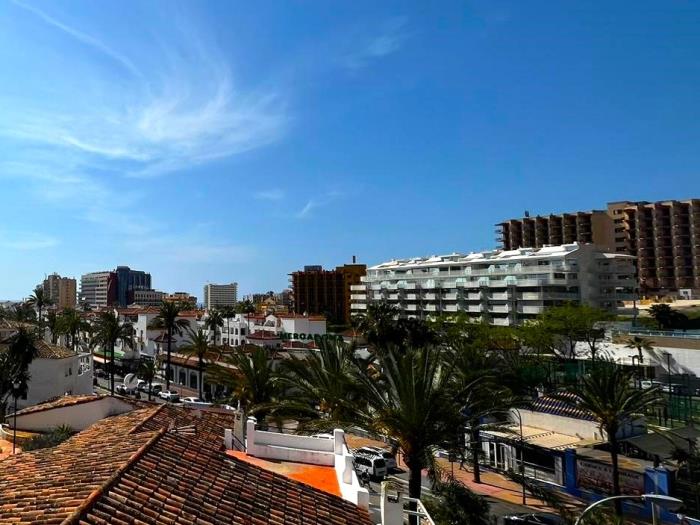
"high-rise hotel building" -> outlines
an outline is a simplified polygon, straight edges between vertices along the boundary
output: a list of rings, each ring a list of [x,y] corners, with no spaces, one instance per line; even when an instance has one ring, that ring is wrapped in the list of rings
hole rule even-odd
[[[65,308],[75,308],[77,296],[77,283],[75,278],[62,277],[57,272],[46,277],[42,284],[43,292],[46,298],[50,300],[52,304],[61,310]]]
[[[404,316],[423,318],[435,314],[463,312],[473,318],[487,321],[496,325],[513,325],[541,314],[548,307],[570,302],[581,303],[614,311],[622,302],[635,299],[637,291],[634,256],[606,252],[591,244],[580,245],[573,243],[536,249],[530,248],[503,251],[499,250],[467,254],[456,254],[389,261],[369,268],[361,284],[351,286],[352,311],[356,314],[365,313],[369,302],[383,301],[396,306]]]
[[[600,210],[533,217],[528,216],[518,219],[512,219],[498,224],[500,236],[499,240],[505,250],[529,247],[533,248],[570,242],[593,243],[615,252],[632,255],[637,258],[639,286],[642,293],[664,293],[686,288],[700,290],[700,198],[680,201],[637,202],[623,201],[609,203],[605,211]]]

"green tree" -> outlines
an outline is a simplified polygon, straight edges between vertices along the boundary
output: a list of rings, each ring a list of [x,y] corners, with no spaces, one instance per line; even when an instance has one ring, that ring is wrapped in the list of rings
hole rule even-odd
[[[673,309],[667,304],[660,303],[662,304],[653,304],[649,309],[649,314],[655,321],[660,329],[665,330],[680,328],[684,328],[688,321],[688,317],[685,315]]]
[[[409,497],[421,498],[421,471],[426,468],[435,471],[435,450],[457,433],[461,420],[450,384],[453,366],[443,356],[441,349],[436,347],[412,348],[401,350],[392,345],[376,353],[376,368],[359,363],[355,366],[353,375],[359,390],[359,400],[348,402],[348,409],[352,410],[352,421],[359,426],[377,434],[386,436],[394,442],[401,451],[409,471]]]
[[[263,426],[265,418],[273,403],[277,401],[280,390],[273,368],[273,360],[268,358],[267,350],[259,346],[249,352],[244,351],[242,346],[234,349],[230,354],[223,355],[219,362],[208,366],[207,371],[213,382],[227,388],[232,394],[231,402],[239,402],[242,410],[246,413],[255,414]]]
[[[203,400],[203,377],[205,365],[205,358],[210,350],[210,346],[207,332],[200,327],[196,331],[189,327],[187,329],[187,339],[184,346],[179,347],[179,351],[183,354],[189,357],[193,357],[197,359],[198,377],[198,388],[199,398]]]
[[[160,329],[165,330],[167,335],[166,352],[166,368],[165,372],[166,380],[166,390],[170,391],[170,383],[172,371],[171,366],[171,355],[173,338],[175,334],[181,335],[184,328],[189,326],[189,322],[185,319],[179,318],[180,313],[186,306],[181,303],[173,301],[162,301],[158,315],[152,320],[148,327],[150,329]]]
[[[218,329],[223,326],[224,320],[221,311],[215,308],[211,309],[207,312],[207,316],[205,320],[205,327],[213,333],[212,345],[218,345],[217,339]]]
[[[489,504],[483,496],[477,495],[457,480],[451,480],[446,483],[440,483],[433,491],[434,495],[425,499],[424,503],[435,525],[487,525],[491,523],[489,515]]]
[[[52,344],[57,344],[58,336],[60,332],[60,316],[54,311],[52,310],[47,313],[46,320],[46,327],[48,328],[50,335],[50,339]]]
[[[626,348],[637,349],[639,358],[639,363],[643,363],[644,361],[643,351],[652,351],[654,347],[651,341],[645,338],[638,336],[633,336],[635,337],[628,338],[626,342]]]
[[[37,338],[35,331],[27,327],[21,326],[8,339],[6,348],[0,348],[0,420],[4,420],[8,399],[13,396],[21,396],[27,392],[29,377],[29,366],[36,355],[35,342]],[[14,388],[15,381],[19,384],[19,389]]]
[[[383,348],[390,344],[399,345],[403,344],[405,338],[405,334],[399,325],[397,321],[400,312],[396,307],[386,302],[372,302],[367,305],[367,309],[365,314],[355,316],[352,321],[357,330],[363,334],[369,345],[376,347]]]
[[[558,336],[563,345],[559,344],[559,350],[563,354],[575,359],[575,346],[578,341],[582,341],[588,344],[592,360],[595,361],[597,352],[597,345],[604,335],[604,331],[601,326],[602,323],[611,319],[609,313],[603,310],[584,305],[568,303],[564,305],[548,308],[540,317],[540,321],[545,329]]]
[[[352,373],[355,365],[354,348],[341,342],[322,339],[317,350],[306,354],[302,357],[293,356],[280,365],[280,386],[287,388],[287,399],[292,401],[290,408],[296,417],[302,420],[319,418],[323,420],[346,421],[352,415],[347,411],[348,399],[357,399],[357,393],[352,380]]]
[[[61,425],[51,429],[48,433],[33,436],[26,444],[22,446],[23,451],[35,450],[55,447],[56,446],[70,438],[75,433],[69,425]]]
[[[623,368],[607,361],[600,360],[593,365],[588,375],[583,377],[578,385],[571,387],[567,393],[558,395],[559,399],[569,405],[590,414],[597,422],[601,430],[605,433],[611,456],[613,484],[613,495],[620,495],[619,466],[618,455],[619,451],[618,434],[623,426],[639,417],[643,417],[644,410],[661,402],[661,396],[658,388],[638,390],[630,386],[630,373]],[[623,510],[618,501],[616,507],[616,513],[619,517]]]
[[[240,301],[236,304],[235,309],[236,313],[243,314],[248,314],[256,312],[255,306],[251,301],[247,299],[243,301]]]
[[[25,302],[14,305],[8,308],[4,309],[3,318],[20,323],[32,323],[36,322],[36,312],[34,307]]]
[[[109,350],[110,360],[110,392],[114,396],[115,354],[115,347],[118,341],[121,341],[123,345],[133,348],[133,327],[131,323],[127,322],[121,323],[118,316],[114,311],[105,311],[101,312],[96,322],[93,343],[101,346],[104,351]]]
[[[157,363],[152,360],[143,360],[139,366],[139,375],[143,380],[147,382],[148,386],[148,400],[150,401],[152,397],[152,386],[153,380],[157,377],[158,367]]]
[[[53,303],[49,298],[45,296],[44,292],[43,287],[37,286],[32,295],[31,294],[26,303],[30,306],[37,309],[38,314],[37,316],[40,327],[43,320],[43,308]]]
[[[70,308],[66,308],[60,313],[57,323],[57,333],[61,333],[67,335],[70,341],[70,347],[75,351],[79,342],[81,332],[90,332],[92,328],[90,324],[74,309]]]

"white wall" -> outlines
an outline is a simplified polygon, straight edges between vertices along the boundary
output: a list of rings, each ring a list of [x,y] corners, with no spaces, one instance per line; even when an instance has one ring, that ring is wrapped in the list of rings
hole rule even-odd
[[[93,374],[92,357],[88,354],[82,354],[63,359],[48,359],[36,358],[30,363],[28,371],[30,376],[28,386],[27,399],[18,398],[17,403],[18,409],[29,407],[66,394],[91,394],[93,390]],[[86,369],[81,370],[81,358],[89,363]]]
[[[133,410],[133,406],[116,398],[108,396],[95,396],[95,400],[75,405],[56,408],[17,416],[17,429],[34,432],[44,432],[61,425],[67,425],[76,431],[81,431],[98,421],[106,417],[123,413]],[[8,424],[13,425],[14,418],[8,418]]]

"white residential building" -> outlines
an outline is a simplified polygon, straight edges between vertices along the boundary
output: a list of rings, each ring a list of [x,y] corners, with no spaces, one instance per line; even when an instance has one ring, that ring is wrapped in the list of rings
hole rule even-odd
[[[237,292],[238,284],[235,282],[228,284],[205,284],[203,291],[203,302],[205,309],[227,306],[234,306],[237,302]]]
[[[79,299],[81,303],[86,303],[94,307],[107,306],[116,299],[116,276],[115,272],[106,271],[102,272],[94,272],[82,275],[81,278]]]
[[[541,314],[547,307],[569,302],[582,303],[611,310],[636,297],[635,258],[627,255],[608,253],[593,245],[576,243],[557,246],[548,246],[538,249],[498,250],[467,254],[456,254],[389,261],[369,268],[362,284],[351,286],[352,314],[361,314],[366,311],[368,302],[383,301],[395,305],[405,316],[422,318],[438,314],[464,312],[472,318],[486,320],[496,325],[512,325]]]
[[[92,357],[89,352],[77,353],[67,348],[50,344],[40,340],[36,343],[37,347],[37,354],[28,367],[29,378],[27,396],[18,398],[17,403],[18,409],[29,407],[66,394],[91,394],[93,390],[93,372]]]

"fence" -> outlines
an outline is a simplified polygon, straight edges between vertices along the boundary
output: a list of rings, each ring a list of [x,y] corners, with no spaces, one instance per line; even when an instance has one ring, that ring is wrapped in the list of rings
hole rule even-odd
[[[664,393],[665,405],[661,407],[655,407],[647,409],[646,415],[649,421],[662,426],[673,428],[687,425],[690,423],[700,423],[700,398],[673,394]]]

